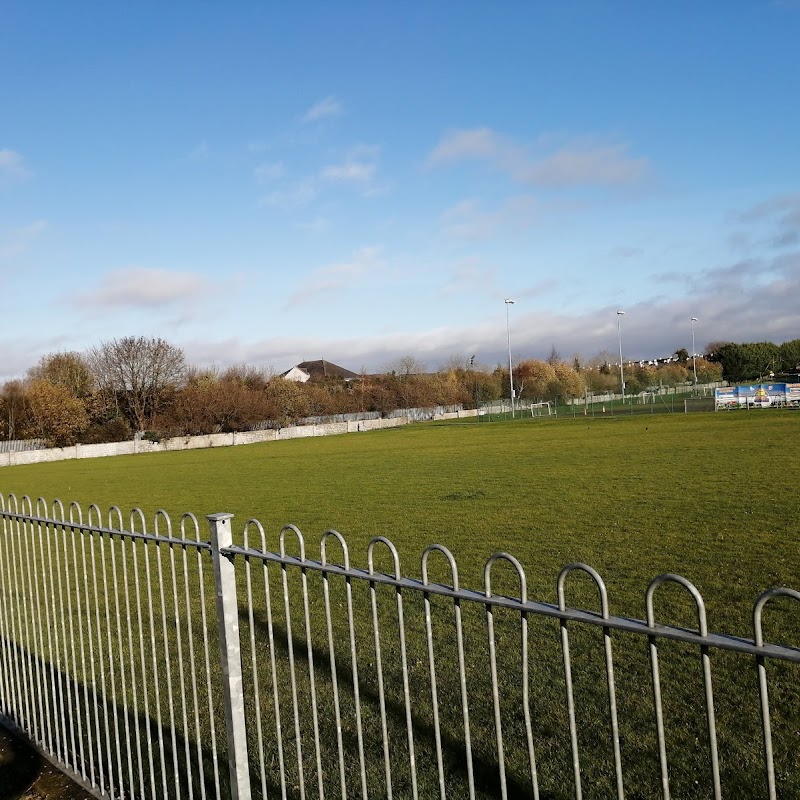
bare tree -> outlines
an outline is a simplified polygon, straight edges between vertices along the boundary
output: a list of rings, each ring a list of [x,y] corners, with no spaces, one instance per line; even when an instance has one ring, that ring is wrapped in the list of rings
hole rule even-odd
[[[471,368],[474,364],[475,355],[469,358],[461,354],[454,354],[449,356],[439,368],[439,372],[465,371]]]
[[[403,377],[414,375],[426,374],[427,370],[426,365],[415,357],[410,355],[406,355],[395,360],[386,367],[385,372],[391,374]]]
[[[25,408],[25,387],[22,381],[12,380],[0,387],[0,431],[3,439],[16,439],[24,422]]]
[[[183,351],[160,338],[125,337],[104,342],[89,351],[88,359],[98,384],[103,392],[110,397],[136,430],[144,430],[147,422],[163,405],[168,392],[180,385],[187,370]]]
[[[229,366],[221,375],[219,379],[223,382],[244,387],[248,389],[257,390],[263,390],[275,375],[272,369],[243,364]]]
[[[562,361],[561,356],[555,345],[556,344],[552,344],[550,353],[547,359],[547,363],[554,367]]]

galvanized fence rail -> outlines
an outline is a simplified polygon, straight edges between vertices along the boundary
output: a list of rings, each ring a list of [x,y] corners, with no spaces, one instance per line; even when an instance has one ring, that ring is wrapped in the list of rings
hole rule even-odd
[[[37,438],[38,439],[14,440],[0,440],[0,453],[7,453],[24,452],[47,448],[47,443],[45,439]]]
[[[219,776],[213,664],[220,662],[209,625],[206,572],[210,569],[208,542],[200,541],[197,521],[190,515],[183,516],[177,537],[166,514],[157,514],[150,534],[141,511],[132,511],[124,534],[122,513],[115,507],[108,512],[105,525],[99,508],[90,505],[86,518],[79,506],[11,498],[0,498],[3,523],[0,556],[0,715],[83,786],[102,797],[222,797]]]
[[[457,562],[446,548],[433,544],[422,553],[420,580],[403,576],[397,548],[383,536],[369,542],[365,568],[352,567],[347,542],[336,530],[323,534],[318,559],[308,558],[304,537],[293,525],[283,528],[271,548],[261,523],[250,519],[235,538],[230,514],[210,515],[207,542],[194,516],[183,515],[177,531],[162,511],[148,528],[143,513],[111,511],[0,496],[0,711],[1,719],[100,798],[398,798],[763,797],[794,796],[800,783],[793,738],[800,722],[796,681],[800,650],[767,642],[761,620],[767,606],[797,616],[785,603],[800,600],[798,591],[776,587],[759,596],[752,611],[753,639],[709,633],[703,596],[687,579],[673,573],[655,578],[645,592],[645,620],[612,615],[602,576],[585,564],[568,564],[557,578],[555,604],[529,600],[526,571],[513,556],[500,552],[486,561],[481,591],[460,588]],[[694,610],[696,629],[660,623],[657,607],[675,612],[675,590],[683,592]],[[569,606],[567,591],[600,600],[595,611]]]

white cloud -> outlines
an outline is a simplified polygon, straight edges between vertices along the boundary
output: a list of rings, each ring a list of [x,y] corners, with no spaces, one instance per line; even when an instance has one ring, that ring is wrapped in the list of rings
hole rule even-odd
[[[762,225],[770,228],[770,244],[777,247],[784,247],[800,244],[800,193],[791,193],[773,197],[741,213],[733,215],[734,220],[745,225]]]
[[[578,313],[560,312],[556,303],[529,302],[529,298],[550,288],[542,282],[501,292],[491,282],[493,273],[471,259],[456,268],[461,277],[477,284],[486,279],[484,316],[465,318],[463,324],[421,329],[415,326],[411,315],[385,333],[373,334],[366,329],[357,335],[336,338],[326,334],[248,338],[249,332],[223,339],[193,339],[173,342],[185,349],[189,361],[198,365],[245,363],[270,366],[281,372],[304,359],[323,357],[355,371],[376,371],[408,353],[429,365],[444,364],[454,353],[476,354],[476,363],[494,365],[507,359],[506,322],[503,298],[510,295],[517,300],[511,315],[513,357],[547,358],[553,344],[566,358],[577,352],[588,357],[602,350],[617,351],[617,305],[590,308]],[[700,317],[695,326],[698,350],[713,340],[780,342],[798,337],[796,302],[800,292],[800,254],[795,253],[764,261],[755,260],[706,271],[695,285],[684,282],[685,293],[677,297],[644,299],[623,305],[626,312],[623,344],[626,358],[637,359],[670,355],[680,346],[690,347],[690,317]],[[96,342],[17,339],[0,343],[9,357],[1,366],[5,379],[22,373],[45,353],[60,349],[78,349]],[[319,270],[318,287],[327,280],[332,292],[382,266],[375,248],[363,248],[347,262]]]
[[[186,160],[191,161],[203,161],[208,159],[210,155],[210,148],[206,142],[202,141],[189,151],[186,157]]]
[[[37,337],[16,336],[12,338],[0,338],[0,347],[3,353],[3,358],[0,364],[0,383],[10,380],[20,378],[46,354],[75,349],[82,347],[67,335],[60,334],[55,336]]]
[[[263,196],[260,201],[261,205],[271,206],[287,210],[294,210],[308,205],[318,196],[318,189],[314,179],[307,178],[283,189],[277,190]]]
[[[514,298],[515,300],[524,299],[530,299],[537,298],[550,293],[560,286],[559,280],[551,278],[545,278],[535,283],[516,292]]]
[[[322,235],[330,230],[332,225],[331,221],[327,218],[322,216],[318,216],[313,219],[305,222],[301,222],[297,223],[296,227],[301,230],[316,236]]]
[[[445,296],[452,296],[466,294],[477,294],[483,296],[496,291],[496,278],[498,270],[495,266],[486,266],[479,257],[468,257],[455,266],[446,284],[442,287],[441,294]]]
[[[614,258],[627,259],[634,258],[643,255],[644,251],[642,248],[628,245],[620,245],[613,248],[609,251],[609,255]]]
[[[429,163],[435,165],[468,159],[494,159],[504,152],[508,152],[513,146],[501,136],[488,128],[456,131],[445,135],[429,157]]]
[[[363,189],[362,195],[368,198],[373,197],[384,196],[391,193],[393,189],[393,184],[390,182],[386,182],[381,184],[373,184]]]
[[[441,217],[445,233],[456,238],[474,240],[487,237],[494,232],[496,225],[490,214],[480,211],[480,201],[473,199],[468,199],[460,202],[444,212]]]
[[[329,165],[323,168],[320,174],[323,179],[336,182],[346,182],[366,184],[370,183],[373,179],[377,169],[377,160],[381,149],[374,145],[359,144],[349,149],[341,163]]]
[[[335,97],[331,95],[319,101],[310,107],[304,114],[301,119],[302,124],[307,124],[342,115],[344,112],[342,105]]]
[[[284,163],[280,161],[263,163],[255,167],[254,174],[257,180],[264,182],[268,182],[283,177],[286,171]]]
[[[18,257],[28,250],[32,243],[43,234],[47,227],[47,222],[43,220],[37,220],[35,222],[12,231],[5,238],[5,240],[0,242],[0,258],[7,259]]]
[[[644,176],[648,169],[648,160],[644,158],[633,158],[628,153],[629,148],[628,144],[600,145],[591,143],[584,145],[578,144],[563,148],[522,171],[521,176],[527,182],[545,186],[574,186],[583,185],[620,186],[634,184]]]
[[[432,167],[468,160],[485,161],[517,182],[550,187],[585,186],[601,186],[612,187],[630,185],[640,181],[650,169],[648,158],[631,157],[628,143],[599,141],[592,139],[575,139],[567,142],[552,152],[541,154],[531,152],[509,138],[487,128],[480,129],[455,131],[445,135],[429,156],[428,162]],[[537,149],[542,149],[545,144],[543,139]]]
[[[757,296],[769,286],[784,285],[788,282],[800,283],[800,253],[791,253],[768,259],[760,258],[749,258],[726,266],[711,268],[701,273],[692,283],[702,292],[712,295],[732,296],[734,294],[744,296],[751,294]]]
[[[28,178],[31,174],[25,163],[24,158],[18,153],[9,149],[2,149],[0,152],[0,187],[7,186],[17,182],[23,181]]]
[[[205,276],[189,272],[178,272],[155,268],[132,267],[110,271],[102,277],[98,286],[94,290],[76,295],[74,299],[105,309],[112,308],[155,308],[179,305],[180,306],[212,292],[213,287]]]
[[[508,199],[500,208],[493,211],[484,211],[479,201],[475,199],[464,200],[442,213],[443,230],[446,234],[460,239],[471,240],[484,239],[504,229],[523,230],[535,224],[538,205],[536,198],[529,196],[519,196]]]
[[[364,246],[357,250],[350,261],[331,264],[317,269],[313,271],[299,289],[292,294],[287,302],[287,307],[295,307],[312,303],[344,289],[357,280],[361,280],[366,275],[373,275],[384,266],[379,258],[380,252],[379,248],[372,246]]]
[[[367,182],[371,180],[375,172],[375,164],[354,162],[353,161],[337,165],[330,165],[324,168],[321,174],[323,178],[330,180],[342,182]]]
[[[276,188],[261,197],[260,204],[290,211],[306,207],[316,199],[325,185],[341,184],[358,186],[365,196],[380,193],[384,188],[373,185],[373,180],[377,170],[377,158],[381,149],[373,145],[358,144],[344,152],[340,162],[326,165],[315,174],[303,178],[292,183],[278,184]],[[254,176],[263,183],[280,180],[287,172],[283,161],[263,163],[255,168]]]

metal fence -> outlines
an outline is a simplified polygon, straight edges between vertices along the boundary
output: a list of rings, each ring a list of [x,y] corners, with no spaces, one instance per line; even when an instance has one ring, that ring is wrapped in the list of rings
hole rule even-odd
[[[351,412],[335,414],[307,417],[301,418],[296,421],[296,425],[318,425],[341,422],[356,422],[360,421],[380,419],[382,415],[380,412]],[[281,422],[274,420],[266,420],[251,424],[249,430],[256,431],[276,429],[282,427]]]
[[[34,450],[43,449],[47,447],[47,443],[45,439],[28,439],[24,440],[0,440],[0,453],[5,453],[26,452]]]
[[[406,417],[413,422],[418,422],[430,420],[445,414],[456,413],[464,408],[461,404],[448,405],[431,407],[409,408],[396,409],[385,414],[386,419]]]
[[[703,597],[687,579],[670,573],[652,580],[645,593],[645,620],[611,615],[604,580],[587,564],[570,564],[558,575],[555,604],[528,599],[527,574],[514,556],[500,552],[486,561],[481,590],[462,589],[456,560],[446,548],[433,544],[422,552],[420,579],[403,577],[397,548],[383,536],[368,543],[365,568],[352,566],[347,543],[336,530],[324,533],[317,558],[308,558],[304,537],[292,525],[282,529],[271,546],[260,522],[249,520],[234,538],[231,514],[210,515],[205,537],[194,515],[184,515],[177,526],[161,511],[148,526],[142,511],[111,511],[0,496],[0,708],[1,719],[100,798],[416,798],[749,797],[800,796],[797,756],[799,650],[765,641],[762,612],[796,621],[798,591],[776,587],[759,596],[752,612],[753,640],[709,633]],[[675,611],[676,587],[693,606],[695,629],[658,622]],[[569,595],[599,599],[599,611],[569,606]]]

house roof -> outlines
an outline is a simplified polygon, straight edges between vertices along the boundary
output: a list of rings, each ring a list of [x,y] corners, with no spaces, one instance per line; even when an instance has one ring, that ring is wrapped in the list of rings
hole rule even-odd
[[[344,368],[329,361],[322,359],[321,360],[307,361],[302,362],[296,365],[292,369],[299,369],[306,373],[312,379],[337,378],[347,380],[352,380],[358,378],[358,374]],[[282,373],[282,377],[286,376],[291,370]]]

